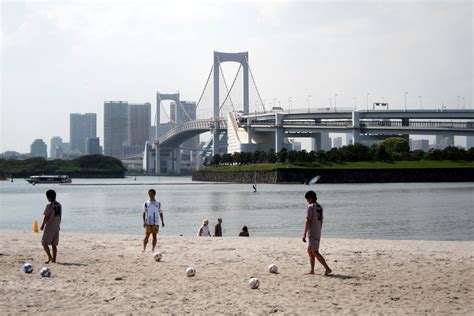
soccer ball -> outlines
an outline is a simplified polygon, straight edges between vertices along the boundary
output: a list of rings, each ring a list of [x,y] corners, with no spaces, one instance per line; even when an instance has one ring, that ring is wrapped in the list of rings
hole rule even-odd
[[[29,274],[33,272],[33,268],[31,264],[29,263],[25,263],[23,267],[23,270],[24,272]]]
[[[192,267],[188,267],[186,270],[186,274],[188,277],[192,277],[195,276],[196,272],[196,270]]]
[[[278,267],[274,264],[272,264],[268,266],[268,269],[269,273],[273,273],[274,274],[278,273]]]
[[[47,267],[43,267],[40,271],[41,278],[42,277],[50,277],[51,275],[51,270]]]
[[[156,254],[155,252],[153,256],[155,260],[156,261],[158,262],[161,261],[162,257],[162,254],[160,252],[156,252]]]
[[[258,288],[260,284],[260,282],[258,278],[257,278],[254,277],[249,280],[249,287],[252,289],[258,289]]]

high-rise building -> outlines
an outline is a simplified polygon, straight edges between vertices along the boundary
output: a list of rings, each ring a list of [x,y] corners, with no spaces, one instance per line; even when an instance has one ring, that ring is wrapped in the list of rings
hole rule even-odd
[[[82,154],[86,154],[86,140],[88,137],[91,138],[97,137],[96,127],[97,125],[96,113],[87,113],[83,114],[77,113],[71,113],[70,116],[70,137],[71,151],[77,151]]]
[[[332,147],[332,142],[330,136],[329,138],[329,133],[326,132],[322,132],[321,135],[321,144],[320,148],[317,148],[316,138],[315,140],[314,138],[310,141],[312,141],[312,149],[313,151],[322,150],[326,151],[331,149]]]
[[[181,106],[176,106],[176,103],[172,102],[170,105],[170,120],[176,124],[180,125],[187,122],[192,120],[196,120],[196,112],[197,108],[196,106],[196,102],[181,101]],[[199,136],[195,136],[182,143],[181,148],[198,148],[199,144]]]
[[[100,145],[100,141],[99,137],[95,137],[91,138],[87,138],[86,143],[86,154],[89,155],[98,155],[102,154]]]
[[[129,104],[128,111],[128,146],[142,146],[144,151],[145,142],[148,140],[151,123],[151,103],[144,103],[142,104]]]
[[[40,157],[47,158],[47,146],[43,139],[35,139],[33,143],[30,146],[30,156],[35,157]]]
[[[474,147],[474,136],[467,136],[466,139],[466,149],[471,149],[469,148]]]
[[[436,135],[436,144],[438,149],[443,149],[449,146],[454,146],[454,136],[452,135]]]
[[[57,151],[58,151],[58,148],[61,148],[63,143],[62,142],[62,138],[58,136],[55,136],[51,138],[50,143],[50,158],[52,158],[56,159],[60,158]]]
[[[336,148],[341,148],[342,146],[342,137],[335,137],[332,139],[333,143],[332,146]]]
[[[128,133],[128,101],[106,101],[104,104],[104,153],[105,155],[117,157],[123,155],[123,146],[127,143]]]
[[[410,150],[419,150],[428,151],[430,147],[429,144],[429,140],[425,139],[416,140],[412,139],[410,139]]]

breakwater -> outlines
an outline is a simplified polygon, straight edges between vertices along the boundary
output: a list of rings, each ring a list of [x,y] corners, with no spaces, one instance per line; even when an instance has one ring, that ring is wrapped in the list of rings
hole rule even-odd
[[[320,178],[319,183],[379,183],[402,182],[474,182],[474,168],[398,168],[376,169],[315,169],[293,168],[260,171],[214,171],[198,170],[193,172],[192,181],[232,182],[235,183],[253,183],[256,178],[257,183],[306,183],[319,174]]]

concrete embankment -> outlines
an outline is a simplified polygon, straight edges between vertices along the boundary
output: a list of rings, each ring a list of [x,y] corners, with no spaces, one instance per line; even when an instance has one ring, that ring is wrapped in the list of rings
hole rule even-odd
[[[474,168],[425,168],[375,169],[303,169],[297,168],[289,169],[282,169],[263,171],[209,171],[203,170],[193,171],[192,180],[197,181],[229,182],[238,183],[252,183],[256,180],[259,183],[306,183],[319,174],[320,178],[319,183],[376,183],[399,182],[474,182]]]

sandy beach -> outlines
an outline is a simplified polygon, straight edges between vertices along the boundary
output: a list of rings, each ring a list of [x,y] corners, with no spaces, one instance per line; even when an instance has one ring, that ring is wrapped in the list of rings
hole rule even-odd
[[[76,313],[85,314],[108,313],[191,313],[264,314],[279,313],[294,314],[339,313],[362,314],[470,314],[474,309],[474,263],[474,242],[323,239],[320,249],[334,272],[333,276],[325,277],[321,266],[317,264],[317,275],[304,276],[309,267],[305,244],[296,238],[219,238],[167,237],[159,238],[158,249],[164,255],[161,262],[154,261],[151,251],[141,253],[141,235],[91,235],[72,233],[62,233],[59,248],[58,263],[48,265],[52,271],[52,278],[40,278],[39,272],[46,258],[40,244],[41,234],[3,230],[0,233],[0,309],[2,314],[32,313]],[[249,277],[259,277],[261,284],[258,290],[249,289],[248,283]],[[22,273],[22,264],[31,262],[36,270],[31,274]],[[187,277],[184,270],[191,265],[198,271],[195,277]],[[279,274],[269,274],[266,267],[273,263],[279,267]]]

